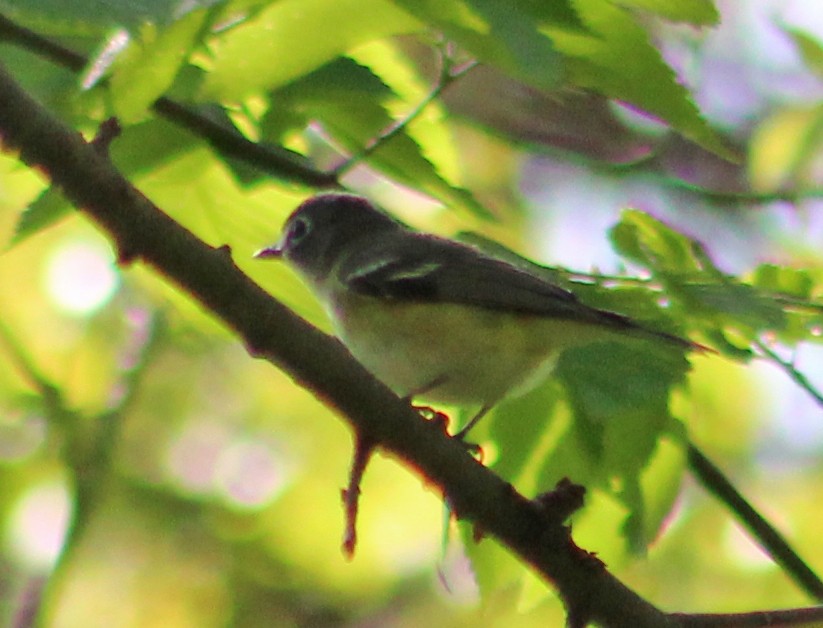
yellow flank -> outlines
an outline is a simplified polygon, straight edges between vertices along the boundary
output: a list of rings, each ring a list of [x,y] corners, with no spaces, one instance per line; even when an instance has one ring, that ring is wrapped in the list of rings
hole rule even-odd
[[[340,337],[356,358],[377,377],[400,395],[420,393],[423,398],[446,403],[491,405],[510,394],[524,393],[550,373],[561,350],[605,338],[612,334],[600,327],[558,319],[508,313],[449,303],[438,304],[394,301],[354,294],[335,294],[332,299],[330,314]]]

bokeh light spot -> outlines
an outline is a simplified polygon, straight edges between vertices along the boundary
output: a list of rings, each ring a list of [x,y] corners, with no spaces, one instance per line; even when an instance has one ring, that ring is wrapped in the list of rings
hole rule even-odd
[[[18,558],[21,562],[36,568],[47,569],[52,566],[60,554],[69,522],[71,511],[71,501],[64,483],[57,481],[50,481],[33,487],[20,498],[8,520],[8,532],[7,536],[11,553]]]
[[[187,492],[194,494],[208,494],[214,489],[216,467],[220,454],[231,439],[231,433],[228,427],[215,421],[204,420],[199,422],[191,421],[184,425],[177,437],[169,446],[166,462],[167,470],[171,480]]]
[[[248,439],[239,439],[226,448],[218,460],[217,473],[218,484],[225,496],[233,505],[246,508],[255,508],[264,506],[270,502],[287,486],[292,475],[291,466],[283,456],[274,451],[266,444]]]
[[[69,314],[80,316],[91,314],[100,308],[113,296],[118,284],[118,276],[113,266],[111,253],[100,244],[90,241],[74,242],[63,244],[57,248],[48,262],[44,279],[45,289],[52,302],[61,310]]]

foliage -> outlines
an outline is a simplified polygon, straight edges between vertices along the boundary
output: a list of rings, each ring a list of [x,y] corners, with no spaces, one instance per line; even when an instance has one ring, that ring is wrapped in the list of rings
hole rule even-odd
[[[821,401],[812,379],[782,354],[817,345],[823,326],[823,275],[818,251],[756,226],[770,249],[746,267],[729,270],[720,261],[726,241],[686,235],[698,222],[689,204],[744,222],[759,201],[788,201],[803,216],[806,198],[820,196],[821,102],[773,106],[743,140],[709,123],[659,44],[684,29],[715,27],[722,18],[709,0],[571,0],[559,2],[426,1],[234,0],[179,3],[108,3],[1,0],[0,60],[38,99],[89,137],[112,115],[124,126],[110,150],[114,163],[150,199],[211,245],[230,244],[236,264],[279,299],[322,328],[328,325],[317,305],[289,270],[252,262],[251,253],[274,238],[286,214],[321,181],[366,193],[422,229],[480,231],[520,251],[536,250],[541,213],[515,191],[524,156],[585,164],[586,174],[677,189],[661,219],[623,197],[607,236],[619,260],[611,273],[538,266],[503,249],[497,252],[574,290],[585,303],[630,315],[657,329],[689,337],[718,353],[669,350],[644,341],[593,345],[561,355],[554,378],[523,397],[507,400],[471,434],[485,446],[487,464],[528,496],[545,491],[566,475],[589,488],[588,506],[573,519],[575,539],[664,605],[692,611],[807,603],[780,572],[746,573],[722,563],[718,542],[704,532],[729,519],[684,483],[691,442],[713,444],[752,490],[782,490],[783,482],[756,473],[765,454],[754,450],[761,393],[744,373],[760,358],[788,374],[797,387]],[[542,624],[562,616],[557,599],[497,546],[447,522],[442,549],[440,504],[391,461],[377,459],[366,474],[357,555],[351,564],[339,559],[340,510],[336,488],[345,478],[350,441],[322,407],[282,376],[251,360],[206,314],[145,270],[116,271],[104,246],[59,192],[7,155],[0,162],[0,203],[8,249],[0,263],[4,292],[0,297],[0,402],[4,440],[0,469],[6,562],[12,565],[8,615],[56,557],[27,517],[72,518],[64,551],[42,599],[41,620],[56,626],[93,625],[324,625],[390,617],[396,625],[445,617],[456,624],[485,620]],[[823,554],[801,494],[820,485],[814,468],[781,495],[759,501],[792,521],[805,558],[814,566]],[[811,32],[783,29],[819,80],[821,44]],[[577,112],[602,133],[593,144],[579,126],[563,126]],[[59,44],[50,49],[20,35],[22,26]],[[683,492],[679,527],[663,534]],[[431,592],[437,571],[452,591],[439,596]],[[575,220],[591,220],[582,193]],[[707,169],[674,181],[696,160]],[[740,594],[717,597],[730,580]],[[229,151],[227,136],[251,150]],[[466,576],[460,541],[472,564]],[[637,557],[651,550],[656,564]],[[487,181],[472,172],[489,167]]]

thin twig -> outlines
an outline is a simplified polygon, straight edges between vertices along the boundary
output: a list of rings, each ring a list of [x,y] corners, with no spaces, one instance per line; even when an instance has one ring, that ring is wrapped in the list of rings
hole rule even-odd
[[[15,44],[68,69],[76,73],[82,72],[87,63],[87,59],[82,55],[66,48],[24,27],[17,24],[0,13],[0,38]]]
[[[353,558],[357,541],[357,518],[359,503],[361,481],[368,463],[374,451],[374,442],[369,438],[359,433],[355,437],[355,444],[347,489],[341,490],[345,513],[345,527],[342,547],[344,555],[349,559]]]
[[[450,85],[477,66],[478,62],[472,61],[463,65],[457,71],[453,71],[451,66],[444,57],[441,61],[441,69],[437,83],[427,96],[420,101],[405,117],[391,125],[374,138],[360,151],[347,159],[332,170],[331,174],[338,178],[347,172],[353,167],[367,158],[407,127],[413,121]]]
[[[718,203],[732,203],[763,204],[775,202],[783,202],[796,203],[803,200],[823,197],[823,188],[812,188],[804,190],[776,190],[768,192],[716,190],[707,188],[700,185],[674,177],[659,177],[659,181],[671,187],[687,191]]]
[[[155,112],[207,141],[222,156],[235,158],[276,177],[288,179],[317,188],[340,188],[336,173],[328,173],[317,169],[303,155],[276,145],[252,142],[233,129],[224,126],[167,97],[161,97],[151,106]]]
[[[6,327],[4,323],[0,322],[0,343],[5,344],[6,351],[22,376],[26,379],[35,391],[41,396],[48,419],[55,425],[65,430],[76,418],[75,414],[66,404],[58,387],[48,380],[40,371],[17,341],[13,333]]]
[[[754,344],[768,359],[786,373],[797,385],[808,393],[815,401],[819,406],[823,407],[823,395],[810,381],[806,376],[802,373],[790,362],[784,360],[772,350],[764,343],[757,340]]]
[[[823,601],[823,582],[792,548],[786,540],[740,493],[720,470],[694,445],[694,444],[689,443],[687,453],[689,467],[703,486],[724,504],[751,533],[763,548],[795,581],[800,587],[816,600]]]
[[[772,294],[771,296],[775,301],[790,308],[809,310],[818,313],[823,313],[823,303],[818,303],[780,293]]]

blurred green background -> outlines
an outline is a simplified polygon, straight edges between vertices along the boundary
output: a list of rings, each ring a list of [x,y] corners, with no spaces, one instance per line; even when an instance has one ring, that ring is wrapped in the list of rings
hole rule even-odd
[[[823,419],[810,390],[823,385],[820,296],[823,232],[823,25],[815,2],[718,1],[719,26],[697,28],[708,20],[667,16],[665,2],[636,18],[693,96],[710,127],[665,100],[592,81],[594,90],[625,102],[585,99],[586,73],[565,57],[543,74],[535,71],[531,48],[510,57],[456,29],[454,16],[414,12],[414,3],[384,3],[368,26],[352,30],[341,56],[321,48],[325,35],[307,30],[306,41],[267,31],[282,46],[318,51],[257,80],[271,62],[229,17],[289,24],[279,12],[345,32],[354,7],[312,0],[295,13],[291,2],[225,2],[172,10],[163,3],[107,3],[101,12],[82,3],[62,14],[54,2],[0,1],[0,13],[96,60],[111,86],[94,81],[95,63],[84,74],[89,84],[9,40],[0,42],[0,61],[46,105],[90,136],[98,122],[115,112],[126,127],[112,149],[114,160],[145,195],[212,245],[229,244],[241,269],[312,322],[329,329],[320,309],[287,268],[253,261],[252,252],[274,240],[285,217],[313,188],[253,174],[146,109],[158,95],[169,92],[211,114],[209,99],[221,102],[223,116],[250,139],[277,142],[328,168],[378,134],[381,120],[399,120],[427,95],[438,28],[487,63],[459,79],[410,124],[398,150],[355,164],[341,179],[347,188],[366,194],[415,226],[445,234],[479,232],[546,264],[579,272],[587,283],[607,274],[624,290],[660,276],[615,252],[607,234],[626,207],[639,208],[700,242],[723,273],[754,285],[757,265],[803,269],[803,300],[811,314],[774,330],[727,317],[722,355],[694,357],[686,383],[672,387],[671,423],[649,435],[651,452],[637,464],[639,503],[623,495],[625,478],[595,473],[565,441],[572,418],[566,384],[556,381],[506,406],[478,433],[491,465],[529,496],[551,487],[543,481],[556,475],[592,474],[588,506],[574,518],[574,538],[641,595],[668,611],[719,612],[808,605],[811,601],[688,473],[678,431],[682,428],[789,539],[811,567],[822,567]],[[0,614],[7,625],[90,626],[547,626],[564,622],[561,604],[549,589],[486,538],[476,548],[446,515],[439,495],[392,459],[377,455],[365,475],[355,560],[343,558],[340,494],[350,464],[351,434],[326,408],[269,364],[250,358],[235,338],[189,300],[142,267],[117,268],[109,241],[11,154],[3,154],[0,168],[0,322]],[[642,310],[640,302],[668,306],[671,294],[609,293],[607,279],[591,297]],[[700,341],[712,344],[710,315],[694,323],[684,305],[669,317]],[[758,341],[792,366],[745,354]],[[641,540],[626,521],[640,502],[645,507]],[[636,111],[650,108],[702,148]],[[724,144],[743,156],[738,165],[716,156]],[[122,40],[113,70],[102,60]],[[597,2],[569,3],[582,16]],[[528,412],[543,412],[532,423],[517,423]],[[787,372],[808,377],[806,391]]]

